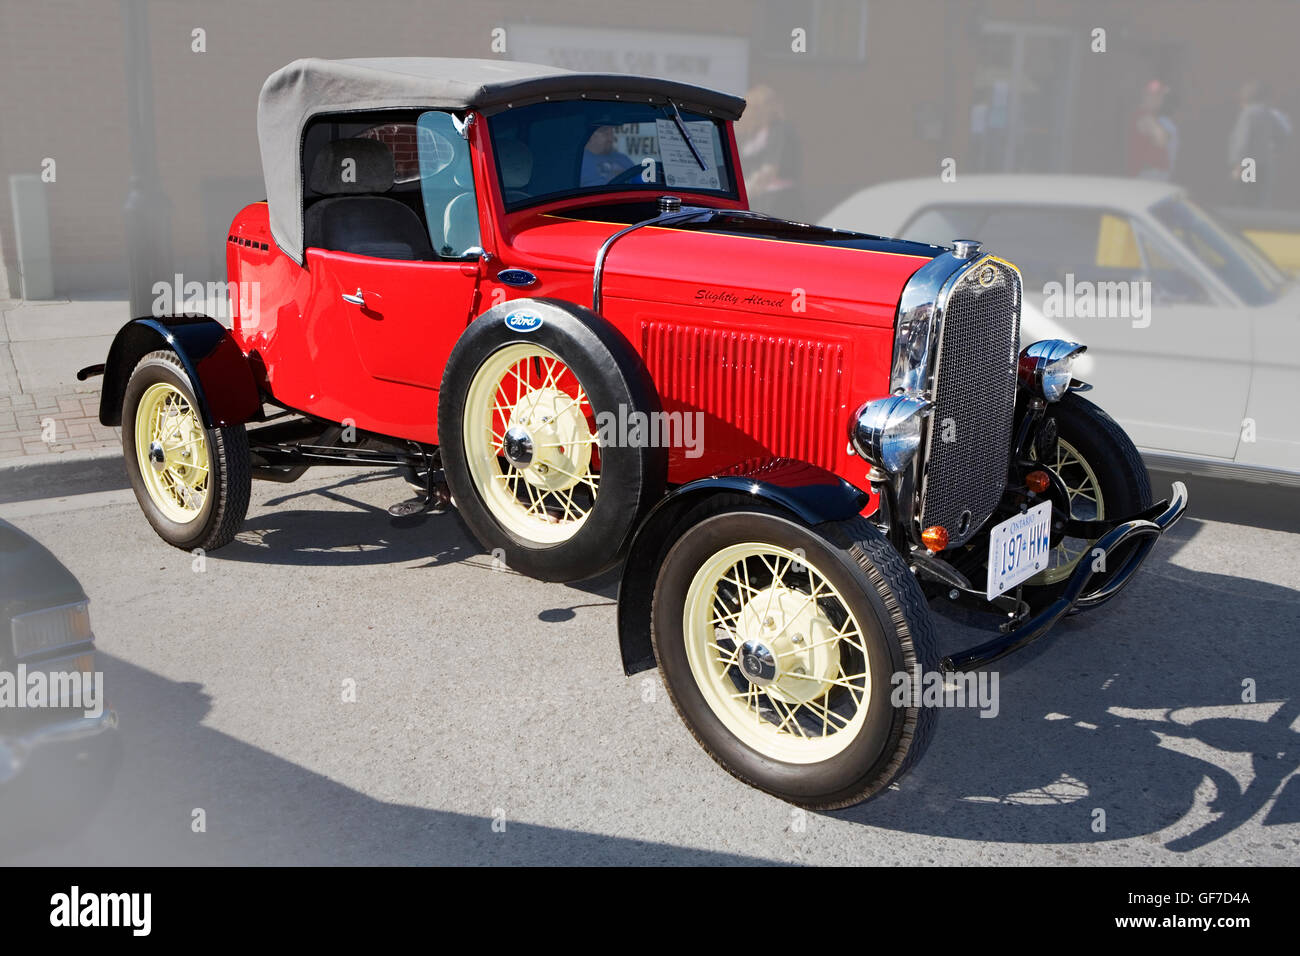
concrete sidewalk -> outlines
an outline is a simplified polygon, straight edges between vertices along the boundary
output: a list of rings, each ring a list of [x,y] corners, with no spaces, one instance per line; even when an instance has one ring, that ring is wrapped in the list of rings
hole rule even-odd
[[[0,301],[0,466],[24,460],[75,453],[73,458],[108,456],[120,449],[120,429],[100,425],[98,418],[100,378],[78,383],[75,373],[79,368],[104,361],[115,333],[129,318],[129,305],[124,299],[108,297],[88,300],[42,302]]]

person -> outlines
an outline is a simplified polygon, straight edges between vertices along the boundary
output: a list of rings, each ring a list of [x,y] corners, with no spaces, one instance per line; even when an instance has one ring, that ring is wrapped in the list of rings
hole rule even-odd
[[[1157,120],[1166,135],[1167,171],[1166,179],[1173,179],[1176,174],[1180,143],[1179,130],[1176,119],[1179,113],[1181,104],[1177,91],[1170,91],[1167,95]]]
[[[1268,91],[1256,81],[1244,83],[1239,94],[1239,110],[1228,139],[1228,164],[1230,177],[1235,183],[1236,201],[1243,205],[1266,206],[1272,203],[1274,187],[1279,178],[1278,170],[1285,144],[1291,133],[1291,123],[1282,111],[1270,105]],[[1254,160],[1254,182],[1245,179],[1243,161]]]
[[[584,150],[580,175],[580,186],[605,185],[635,164],[629,157],[615,149],[615,128],[607,125],[598,128],[591,134]]]
[[[781,102],[770,87],[759,85],[750,90],[746,97],[747,107],[740,124],[742,136],[739,146],[751,208],[785,218],[795,219],[804,214],[799,190],[800,158],[799,146],[793,129],[784,118]]]
[[[1271,90],[1265,86],[1262,97],[1271,114],[1281,130],[1284,140],[1289,140],[1294,132],[1294,128],[1291,119],[1282,109],[1277,106],[1275,98]]]
[[[1171,130],[1169,124],[1161,123],[1162,109],[1169,89],[1159,79],[1152,79],[1145,86],[1137,109],[1130,119],[1128,130],[1127,155],[1127,171],[1130,176],[1164,180],[1169,179],[1171,170],[1170,151]]]

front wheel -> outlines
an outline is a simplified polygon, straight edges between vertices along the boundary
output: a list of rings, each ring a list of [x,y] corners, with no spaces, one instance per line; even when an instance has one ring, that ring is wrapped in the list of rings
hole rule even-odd
[[[706,507],[666,554],[656,582],[652,616],[652,638],[662,677],[679,714],[706,751],[736,778],[792,803],[814,809],[842,808],[875,795],[904,773],[925,751],[935,726],[935,710],[894,701],[895,676],[936,671],[939,660],[933,624],[922,592],[903,561],[874,526],[859,518],[810,528],[775,512],[725,504]]]
[[[172,351],[160,350],[145,355],[135,368],[125,390],[122,415],[123,454],[132,487],[143,512],[161,538],[177,548],[213,550],[230,542],[244,521],[251,492],[250,450],[244,425],[206,429],[194,390],[179,358]]]
[[[1079,520],[1123,519],[1143,511],[1153,503],[1150,482],[1144,462],[1127,434],[1103,409],[1072,392],[1048,408],[1047,416],[1054,420],[1058,437],[1055,448],[1048,450],[1043,464],[1058,476],[1068,498],[1070,517]],[[1047,568],[1026,582],[1024,595],[1034,612],[1047,606],[1062,592],[1069,577],[1082,560],[1097,560],[1091,551],[1095,540],[1065,536],[1054,545]],[[1104,569],[1099,566],[1087,589],[1092,592],[1103,586],[1123,564],[1128,552],[1127,548],[1120,553],[1106,556]]]

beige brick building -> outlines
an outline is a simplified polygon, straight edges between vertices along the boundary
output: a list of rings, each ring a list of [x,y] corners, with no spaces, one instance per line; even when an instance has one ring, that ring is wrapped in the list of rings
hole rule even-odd
[[[174,267],[190,279],[220,279],[225,228],[238,206],[263,197],[255,132],[255,98],[266,74],[298,56],[469,55],[544,59],[568,65],[667,72],[681,79],[743,89],[757,82],[774,88],[801,143],[803,201],[811,219],[856,188],[891,178],[937,174],[942,160],[952,156],[960,169],[1123,173],[1125,128],[1143,84],[1158,76],[1179,95],[1180,156],[1176,175],[1209,204],[1222,200],[1226,179],[1226,138],[1236,111],[1236,91],[1247,77],[1270,84],[1282,111],[1300,117],[1293,48],[1300,31],[1300,5],[1286,0],[1092,0],[713,0],[591,0],[446,2],[442,0],[222,0],[124,0],[141,3],[147,18],[159,184],[169,201]],[[127,62],[123,0],[0,0],[0,237],[10,294],[19,295],[18,254],[9,184],[11,175],[40,174],[53,159],[54,181],[43,183],[54,291],[62,297],[109,293],[126,288],[123,206],[133,163],[128,124],[128,81],[141,65]],[[1285,205],[1300,206],[1300,190],[1286,189]],[[1105,29],[1105,52],[1095,51],[1097,29]]]

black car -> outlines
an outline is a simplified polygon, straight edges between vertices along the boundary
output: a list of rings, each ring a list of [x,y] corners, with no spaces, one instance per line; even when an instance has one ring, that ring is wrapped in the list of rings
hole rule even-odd
[[[36,540],[7,522],[0,520],[0,809],[0,855],[76,832],[89,818],[111,784],[120,758],[116,713],[106,704],[102,676],[98,673],[87,598],[76,577]]]

